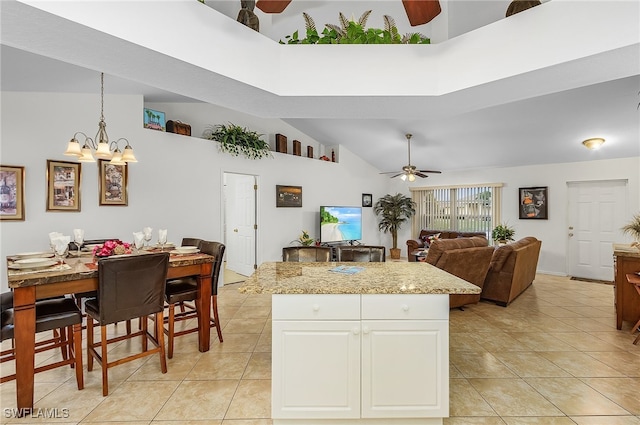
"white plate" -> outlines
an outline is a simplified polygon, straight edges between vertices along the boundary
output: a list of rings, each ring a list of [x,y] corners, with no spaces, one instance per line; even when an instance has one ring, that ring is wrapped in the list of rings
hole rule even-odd
[[[200,250],[196,247],[179,247],[170,252],[177,254],[194,254],[200,252]]]
[[[48,251],[44,251],[46,252],[26,252],[15,254],[14,256],[21,259],[34,258],[50,258],[54,256],[53,252]]]
[[[54,260],[50,260],[45,258],[33,258],[29,259],[21,260],[16,261],[8,266],[8,268],[13,269],[40,269],[52,266],[58,263]],[[31,261],[27,262],[27,260],[40,260],[38,261]]]

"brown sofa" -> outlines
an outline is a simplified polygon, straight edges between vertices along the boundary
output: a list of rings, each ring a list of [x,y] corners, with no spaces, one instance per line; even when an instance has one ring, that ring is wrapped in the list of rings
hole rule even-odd
[[[406,241],[408,261],[415,262],[416,260],[415,256],[411,255],[412,252],[429,246],[424,243],[428,237],[433,235],[440,234],[439,239],[453,239],[467,237],[479,236],[486,237],[485,232],[461,232],[445,230],[430,230],[422,229],[417,240],[411,239]]]
[[[482,289],[494,251],[494,247],[488,245],[487,239],[479,236],[450,239],[440,239],[432,242],[426,257],[426,262],[477,286]],[[480,293],[476,294],[450,294],[450,308],[460,307],[466,304],[478,303],[480,299]]]
[[[526,237],[515,242],[496,248],[485,280],[481,298],[494,301],[499,305],[506,306],[529,287],[535,278],[536,270],[542,242],[534,237]]]

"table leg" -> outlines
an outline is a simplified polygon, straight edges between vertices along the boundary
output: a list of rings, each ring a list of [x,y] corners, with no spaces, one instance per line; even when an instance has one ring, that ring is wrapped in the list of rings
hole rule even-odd
[[[34,399],[34,372],[35,350],[35,286],[14,289],[14,331],[16,360],[15,358],[16,376],[17,404],[17,409],[33,409]]]
[[[208,273],[203,270],[201,274],[198,278],[198,297],[196,301],[197,305],[197,310],[199,351],[204,352],[208,351],[210,347],[210,330],[211,308],[211,264],[207,263],[202,266],[209,266],[202,269],[208,269]]]

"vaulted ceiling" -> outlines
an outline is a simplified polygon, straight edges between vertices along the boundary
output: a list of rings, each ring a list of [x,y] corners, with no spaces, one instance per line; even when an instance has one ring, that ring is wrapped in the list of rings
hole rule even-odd
[[[151,102],[208,102],[260,116],[280,118],[322,143],[342,145],[383,171],[398,169],[407,162],[405,133],[412,133],[412,161],[419,167],[452,172],[461,169],[567,162],[640,156],[639,121],[640,61],[639,40],[624,48],[565,63],[539,70],[437,95],[283,95],[180,61],[157,52],[123,43],[85,26],[73,25],[64,19],[33,8],[25,2],[1,1],[2,12],[1,83],[3,91],[96,92],[97,69],[109,74],[109,93],[138,93]],[[453,2],[456,6],[447,9],[451,15],[448,36],[466,33],[503,17],[495,14],[489,17],[478,13],[466,15],[459,9],[467,3],[504,6],[508,1]],[[291,17],[261,17],[271,36],[290,33]],[[295,0],[295,12],[309,2],[318,24],[327,16],[337,16],[337,12],[321,9],[322,2]],[[600,152],[587,151],[579,142],[589,137],[605,137],[608,141]],[[409,62],[392,65],[398,79],[402,79],[405,69],[415,66]],[[224,25],[227,32],[243,31],[231,17]],[[234,16],[228,2],[210,2],[218,5],[223,14]],[[527,40],[508,40],[528,49]],[[374,2],[377,7],[390,6],[391,2]],[[401,15],[395,8],[395,17],[400,27]],[[149,79],[149,69],[155,69],[154,77]],[[176,40],[181,44],[194,40]],[[467,63],[471,70],[477,64]]]

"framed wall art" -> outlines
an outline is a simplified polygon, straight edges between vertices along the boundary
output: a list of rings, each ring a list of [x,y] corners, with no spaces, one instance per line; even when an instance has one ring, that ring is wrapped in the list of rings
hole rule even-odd
[[[528,187],[526,188],[519,188],[519,219],[548,219],[548,187]]]
[[[99,199],[99,205],[105,205],[128,206],[128,193],[127,189],[128,179],[128,168],[127,164],[121,165],[112,164],[107,160],[98,160]]]
[[[363,192],[362,197],[362,207],[372,207],[372,194],[364,194]]]
[[[63,211],[80,212],[81,208],[80,199],[80,188],[81,164],[72,162],[51,160],[47,160],[47,170],[46,174],[47,184],[47,211]]]
[[[276,185],[276,207],[302,207],[302,186],[294,186]]]
[[[25,190],[25,168],[22,166],[16,166],[0,165],[0,220],[25,221],[25,215],[24,198]]]
[[[144,108],[143,117],[143,124],[144,128],[146,128],[161,131],[166,131],[166,120],[165,113],[163,112],[147,108]]]

